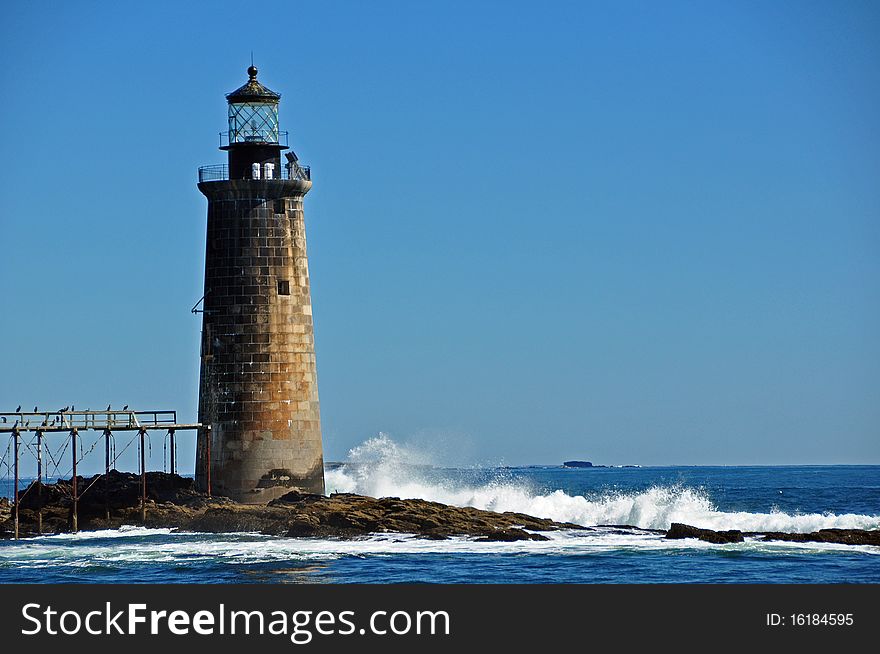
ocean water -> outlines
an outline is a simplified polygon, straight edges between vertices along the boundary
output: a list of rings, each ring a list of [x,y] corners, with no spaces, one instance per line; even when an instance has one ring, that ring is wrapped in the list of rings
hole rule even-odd
[[[552,531],[544,542],[479,543],[463,538],[437,542],[389,533],[351,541],[331,539],[291,539],[250,534],[195,534],[130,526],[117,531],[86,532],[14,541],[0,541],[0,582],[94,583],[415,583],[880,583],[880,547],[747,541],[739,544],[714,545],[695,540],[667,540],[659,535],[618,527],[622,525],[664,530],[674,521],[712,529],[806,532],[824,528],[880,529],[880,466],[696,467],[663,467],[568,469],[546,466],[507,468],[448,468],[412,464],[412,453],[382,435],[351,451],[347,465],[326,470],[328,490],[431,500],[497,511],[516,511],[597,528],[593,531]]]

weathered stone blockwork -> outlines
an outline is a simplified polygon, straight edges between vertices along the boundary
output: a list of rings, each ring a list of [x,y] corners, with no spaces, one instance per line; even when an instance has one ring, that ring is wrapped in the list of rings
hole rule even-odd
[[[312,185],[306,180],[227,180],[198,184],[208,199],[207,246],[199,411],[200,423],[212,425],[211,448],[212,492],[243,502],[264,503],[293,489],[324,493],[323,461],[312,314],[303,207],[303,198]],[[201,434],[197,451],[197,485],[205,488],[205,437]]]

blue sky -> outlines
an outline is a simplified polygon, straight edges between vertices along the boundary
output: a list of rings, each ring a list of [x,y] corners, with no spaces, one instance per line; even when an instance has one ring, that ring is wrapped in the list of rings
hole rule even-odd
[[[326,458],[333,460],[378,431],[436,451],[441,463],[556,463],[571,457],[616,464],[737,464],[880,463],[880,26],[877,3],[851,2],[504,2],[20,3],[6,6],[0,32],[1,138],[0,251],[0,405],[7,411],[18,405],[178,409],[183,420],[196,418],[200,321],[188,311],[202,294],[206,201],[195,188],[197,166],[222,162],[217,133],[225,127],[225,94],[244,82],[252,49],[263,83],[282,94],[281,121],[302,160],[312,165],[314,185],[306,209]],[[182,437],[181,467],[191,466],[192,450]],[[154,437],[153,466],[161,465],[160,434]]]

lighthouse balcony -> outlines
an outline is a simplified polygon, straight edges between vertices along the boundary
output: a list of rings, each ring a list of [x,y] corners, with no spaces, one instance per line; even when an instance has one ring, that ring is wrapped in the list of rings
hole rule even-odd
[[[294,162],[283,165],[279,168],[265,164],[261,166],[256,163],[257,169],[249,169],[246,176],[241,179],[258,179],[266,181],[277,180],[291,180],[310,181],[310,167]],[[198,171],[199,183],[230,180],[228,164],[218,164],[199,167]]]

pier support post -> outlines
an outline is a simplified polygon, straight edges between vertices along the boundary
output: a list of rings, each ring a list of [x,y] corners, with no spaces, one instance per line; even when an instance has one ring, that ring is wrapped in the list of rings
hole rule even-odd
[[[108,428],[104,430],[105,444],[105,471],[104,492],[105,514],[105,519],[110,520],[109,485],[109,475],[111,463],[110,458],[110,446],[111,432]]]
[[[42,446],[43,432],[38,430],[37,435],[37,492],[37,528],[38,534],[42,534],[42,519],[43,515],[42,506]]]
[[[170,442],[170,471],[172,475],[177,473],[176,472],[175,441],[175,432],[174,428],[169,430]]]
[[[20,434],[17,427],[13,430],[14,446],[14,536],[15,540],[19,540],[19,452]]]
[[[71,431],[72,457],[72,506],[71,525],[73,534],[78,532],[78,499],[77,476],[77,442],[78,430],[75,426]]]
[[[141,521],[143,524],[146,520],[146,486],[145,463],[145,441],[146,429],[142,427],[139,429],[140,445],[140,462],[141,484],[141,499],[140,503],[141,515]]]

